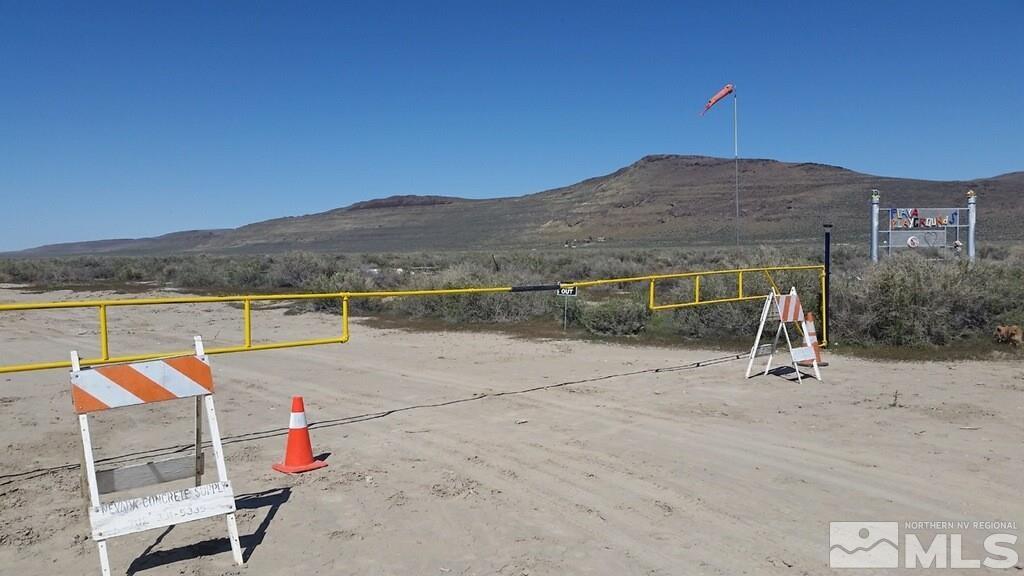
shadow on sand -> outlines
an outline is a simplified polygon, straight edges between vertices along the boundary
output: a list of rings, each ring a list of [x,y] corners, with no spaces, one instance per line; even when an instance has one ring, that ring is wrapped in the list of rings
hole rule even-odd
[[[771,369],[767,374],[778,377],[793,383],[797,383],[798,382],[796,370],[792,365],[784,365]],[[813,374],[809,374],[803,371],[800,374],[802,378],[809,378],[814,379]]]
[[[141,555],[133,560],[127,570],[128,576],[153,568],[185,560],[214,555],[230,554],[230,544],[227,537],[209,540],[169,550],[153,551],[176,526],[168,526]],[[264,540],[268,528],[280,507],[289,500],[292,489],[285,487],[235,497],[237,511],[269,508],[260,524],[252,534],[240,536],[243,558],[246,563],[255,550]],[[230,562],[230,556],[225,560]]]

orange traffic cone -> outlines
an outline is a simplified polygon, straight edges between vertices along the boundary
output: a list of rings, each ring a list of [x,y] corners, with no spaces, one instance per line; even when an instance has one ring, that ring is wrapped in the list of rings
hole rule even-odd
[[[327,466],[326,462],[314,459],[304,409],[303,397],[299,396],[293,396],[290,421],[284,462],[273,464],[272,469],[285,473],[294,474],[313,470]]]

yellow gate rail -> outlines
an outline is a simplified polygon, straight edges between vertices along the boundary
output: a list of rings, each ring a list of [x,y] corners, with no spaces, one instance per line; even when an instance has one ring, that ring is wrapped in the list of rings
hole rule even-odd
[[[205,349],[207,354],[220,354],[247,351],[264,350],[326,344],[345,343],[349,338],[349,304],[347,294],[329,294],[252,295],[244,296],[151,298],[135,299],[79,301],[14,304],[0,304],[0,312],[13,311],[95,308],[98,312],[100,357],[81,359],[80,366],[91,366],[124,362],[132,362],[193,353],[189,350],[118,356],[110,356],[107,311],[111,307],[148,306],[211,303],[242,303],[243,327],[243,341],[240,345]],[[338,299],[341,303],[341,335],[337,337],[255,344],[252,341],[252,303],[258,301],[285,301],[314,299]],[[0,366],[0,373],[6,373],[72,367],[69,360]]]
[[[751,295],[744,292],[744,275],[763,274],[774,289],[779,290],[771,276],[771,272],[818,271],[821,300],[822,346],[828,343],[825,301],[826,282],[823,264],[799,266],[779,266],[652,275],[558,283],[550,285],[518,287],[509,286],[497,287],[357,292],[224,296],[209,296],[99,300],[10,304],[0,304],[0,312],[96,308],[99,325],[100,355],[95,358],[81,359],[80,366],[92,366],[124,362],[133,362],[191,353],[190,350],[116,356],[110,356],[107,311],[113,307],[149,306],[213,303],[242,303],[243,341],[240,345],[206,349],[207,354],[217,354],[341,343],[349,341],[349,301],[353,299],[502,293],[574,287],[580,288],[627,283],[648,283],[648,307],[654,311],[763,299],[767,294]],[[255,301],[339,300],[341,305],[341,335],[335,337],[254,344],[252,338],[252,308]],[[694,280],[693,300],[687,302],[660,304],[656,303],[656,282],[689,278]],[[735,296],[702,300],[701,278],[735,274],[737,291]],[[70,367],[72,363],[68,360],[5,365],[0,365],[0,374]]]
[[[774,290],[778,293],[783,293],[772,277],[772,272],[787,272],[818,271],[820,296],[820,319],[822,326],[821,346],[827,346],[828,340],[827,327],[826,288],[825,265],[802,265],[800,266],[775,266],[665,274],[564,283],[563,286],[586,287],[634,282],[648,282],[648,308],[653,311],[676,309],[715,304],[762,300],[766,297],[768,293],[751,295],[745,292],[744,285],[745,276],[762,274]],[[656,284],[660,280],[693,279],[693,299],[687,302],[658,304],[656,298]],[[736,275],[736,296],[708,299],[702,299],[702,277]]]

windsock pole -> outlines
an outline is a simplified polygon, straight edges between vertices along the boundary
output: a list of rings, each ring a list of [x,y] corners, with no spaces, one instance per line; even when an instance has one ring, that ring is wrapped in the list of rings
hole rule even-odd
[[[737,249],[740,245],[740,211],[739,188],[739,165],[738,142],[738,100],[737,93],[734,88],[733,93],[734,99],[734,153],[735,193],[735,215],[736,241]]]

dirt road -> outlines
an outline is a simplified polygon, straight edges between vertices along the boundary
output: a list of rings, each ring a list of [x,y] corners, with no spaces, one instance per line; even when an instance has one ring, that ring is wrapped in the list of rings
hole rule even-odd
[[[493,334],[404,332],[354,325],[349,344],[212,357],[228,468],[237,495],[246,568],[232,566],[222,521],[211,519],[111,540],[114,573],[175,574],[357,574],[361,575],[532,574],[828,574],[830,520],[1024,520],[1024,375],[1021,362],[887,363],[831,356],[824,383],[767,376],[744,380],[745,360],[687,369],[655,371],[722,356],[722,352],[550,340],[530,341]],[[0,376],[0,444],[5,448],[0,477],[0,563],[4,573],[32,575],[99,573],[78,483],[80,443],[64,370]],[[201,333],[210,347],[240,340],[240,313],[226,305],[195,305],[173,310],[114,309],[111,320],[114,353],[187,348],[192,333]],[[170,454],[189,442],[193,411],[188,401],[103,412],[92,419],[98,458]],[[96,353],[94,313],[0,313],[0,363],[65,357],[70,348]],[[269,467],[282,457],[291,394],[304,395],[316,453],[328,453],[329,467],[301,476],[283,476]],[[260,311],[254,328],[258,338],[303,338],[330,334],[339,328],[335,316]],[[30,295],[5,288],[0,300],[82,298],[97,295],[61,293]],[[965,556],[981,558],[980,542],[965,536]]]

